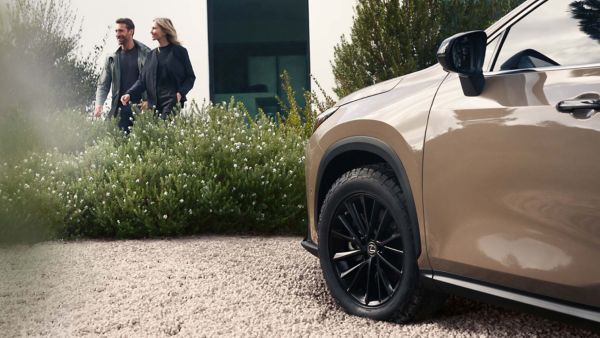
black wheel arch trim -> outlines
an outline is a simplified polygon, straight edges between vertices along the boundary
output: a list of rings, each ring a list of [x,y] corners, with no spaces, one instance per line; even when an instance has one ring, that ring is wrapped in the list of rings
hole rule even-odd
[[[320,191],[325,170],[329,167],[330,163],[342,154],[353,151],[359,151],[371,153],[383,159],[392,168],[404,194],[407,205],[409,220],[417,251],[416,258],[420,257],[422,251],[421,246],[419,226],[416,211],[416,206],[409,181],[404,167],[401,161],[397,155],[388,145],[376,138],[365,136],[355,136],[343,139],[335,143],[326,150],[319,164],[315,188],[314,203],[314,220],[315,227],[317,227],[321,206],[319,202]]]
[[[600,308],[567,302],[556,299],[507,288],[485,282],[438,271],[422,270],[421,275],[421,280],[427,288],[459,295],[470,298],[496,304],[514,310],[530,312],[543,315],[552,319],[557,319],[590,329],[598,329],[600,322]]]

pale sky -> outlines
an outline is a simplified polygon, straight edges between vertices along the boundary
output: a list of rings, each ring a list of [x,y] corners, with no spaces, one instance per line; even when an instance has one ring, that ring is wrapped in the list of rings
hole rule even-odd
[[[171,19],[184,46],[188,49],[197,79],[194,88],[188,97],[201,101],[209,96],[207,12],[206,0],[173,0],[169,1],[143,0],[107,0],[101,1],[79,0],[71,0],[72,8],[82,20],[82,38],[83,54],[91,51],[95,45],[100,43],[108,32],[108,37],[105,51],[114,51],[118,46],[113,34],[115,20],[119,17],[130,17],[136,25],[135,38],[153,48],[157,46],[151,39],[149,33],[153,18],[161,16]],[[334,82],[330,62],[333,58],[333,48],[340,40],[342,34],[348,35],[352,24],[353,8],[357,0],[309,0],[311,52],[311,72],[331,95]]]

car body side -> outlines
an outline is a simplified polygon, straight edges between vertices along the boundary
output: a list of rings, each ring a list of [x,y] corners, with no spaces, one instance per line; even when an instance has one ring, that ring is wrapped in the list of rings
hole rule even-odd
[[[323,177],[317,177],[319,170],[324,171],[324,165],[335,167],[338,162],[320,163],[326,153],[331,151],[334,143],[345,138],[368,136],[385,144],[392,145],[397,158],[401,159],[406,168],[413,195],[419,232],[423,231],[422,177],[423,148],[428,117],[437,90],[448,75],[438,63],[427,69],[393,79],[362,89],[343,98],[336,105],[338,111],[318,128],[309,140],[306,150],[306,180],[308,204],[308,224],[309,232],[307,237],[314,245],[318,244],[317,232],[318,212],[327,191],[333,182],[326,179],[322,182]],[[522,4],[488,28],[486,32],[490,35],[500,30],[512,20],[518,17],[541,0],[530,0]],[[360,101],[360,105],[354,105],[355,101]],[[427,264],[425,260],[418,263]],[[368,129],[363,123],[370,125]]]
[[[317,129],[307,145],[306,179],[308,204],[308,233],[305,247],[318,246],[317,227],[320,209],[327,193],[336,178],[348,170],[365,165],[384,162],[391,166],[406,195],[413,231],[420,246],[418,264],[424,275],[433,276],[435,268],[442,267],[441,271],[503,286],[517,293],[522,291],[536,295],[536,277],[552,274],[565,285],[543,285],[539,293],[551,299],[561,299],[575,306],[563,309],[563,313],[575,312],[580,306],[589,309],[575,315],[599,322],[598,313],[600,288],[597,268],[588,271],[590,283],[578,284],[573,275],[560,278],[559,274],[585,274],[585,264],[594,264],[595,257],[573,263],[568,269],[552,271],[553,266],[541,272],[531,270],[507,283],[500,282],[511,276],[511,265],[496,273],[477,269],[477,264],[484,266],[491,263],[474,260],[473,265],[454,265],[444,260],[444,255],[453,255],[461,241],[454,236],[453,246],[445,246],[446,238],[439,237],[438,232],[432,233],[429,203],[438,203],[437,210],[444,210],[442,201],[423,195],[427,193],[438,193],[449,187],[456,187],[460,182],[429,190],[424,187],[433,183],[424,181],[425,174],[441,179],[444,175],[431,175],[431,170],[441,171],[445,161],[451,161],[454,154],[443,151],[461,151],[460,147],[441,148],[438,158],[427,164],[427,144],[446,132],[446,128],[456,127],[456,112],[477,107],[468,103],[446,109],[443,104],[460,102],[461,98],[452,98],[449,87],[456,93],[457,75],[445,72],[439,64],[430,68],[376,85],[358,92],[340,101],[336,112]],[[554,235],[565,236],[564,246],[579,241],[585,244],[573,249],[577,258],[596,253],[598,242],[597,226],[587,221],[587,229],[582,230],[555,232]],[[526,2],[485,31],[491,39],[505,26],[518,19],[544,1],[535,0]],[[501,92],[507,89],[502,79],[490,74],[487,93],[501,98],[497,103],[518,99],[514,94],[511,98]],[[560,83],[566,77],[574,77],[587,70],[572,69],[556,73],[548,82]],[[518,74],[524,87],[540,79],[537,74]],[[588,69],[586,76],[589,81],[600,79],[598,68]],[[444,231],[443,217],[448,215],[434,217],[436,231]],[[548,245],[530,240],[536,236],[529,236],[522,245]],[[565,116],[565,123],[577,128],[581,127],[580,121],[568,120]],[[446,235],[457,236],[468,229],[463,228]],[[598,130],[588,139],[588,143],[598,139]],[[473,288],[476,284],[453,283],[466,288]],[[525,228],[516,232],[537,231],[541,229]],[[587,214],[594,220],[599,216],[595,211]],[[520,299],[529,304],[541,306],[532,300]],[[466,236],[466,240],[476,241],[482,238]],[[562,212],[567,217],[578,217],[572,213]],[[595,196],[591,196],[585,203],[593,203]],[[545,308],[555,310],[553,305],[544,304]],[[442,100],[435,101],[441,89]],[[467,249],[460,254],[473,255]],[[509,111],[515,104],[504,106]],[[453,198],[447,191],[444,198]],[[488,272],[493,278],[485,280]],[[485,101],[485,96],[478,101]],[[555,241],[556,247],[561,245]]]

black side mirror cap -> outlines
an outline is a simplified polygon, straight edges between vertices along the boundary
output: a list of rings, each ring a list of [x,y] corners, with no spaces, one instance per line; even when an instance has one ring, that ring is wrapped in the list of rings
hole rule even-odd
[[[449,72],[453,72],[459,74],[463,91],[466,96],[479,96],[483,90],[485,83],[482,69],[485,56],[487,37],[485,31],[472,31],[457,34],[443,41],[439,48],[436,56],[443,69]]]

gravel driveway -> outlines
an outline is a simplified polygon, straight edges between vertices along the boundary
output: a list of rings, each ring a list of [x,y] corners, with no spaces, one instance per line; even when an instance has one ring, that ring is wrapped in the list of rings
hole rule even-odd
[[[299,245],[300,238],[284,237],[271,238],[202,237],[175,240],[52,242],[32,246],[0,249],[0,331],[2,336],[38,335],[67,336],[105,335],[110,336],[333,336],[356,337],[370,336],[485,337],[588,337],[594,334],[578,328],[532,315],[513,312],[492,306],[459,298],[451,298],[441,314],[429,321],[408,325],[373,321],[347,315],[334,304],[325,287],[317,259],[306,252]]]

